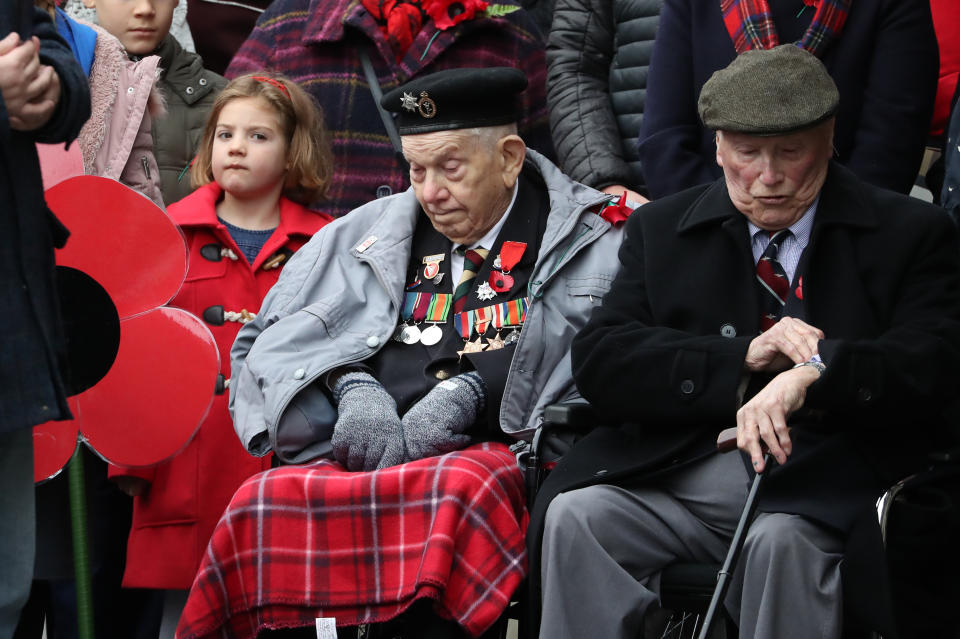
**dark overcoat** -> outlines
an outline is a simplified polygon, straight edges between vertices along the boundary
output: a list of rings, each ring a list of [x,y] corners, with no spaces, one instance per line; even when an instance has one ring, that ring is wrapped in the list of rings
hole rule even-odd
[[[863,533],[874,553],[880,547],[876,516],[862,518],[885,489],[923,463],[923,455],[942,428],[941,410],[960,382],[960,256],[956,231],[942,209],[861,182],[842,166],[832,162],[821,194],[799,284],[803,318],[826,334],[819,349],[828,369],[808,390],[804,408],[792,419],[794,450],[786,465],[771,470],[761,496],[760,510],[803,514],[848,534],[869,522]],[[744,360],[750,341],[758,334],[760,314],[747,219],[732,205],[723,179],[644,206],[627,224],[627,237],[620,252],[622,269],[611,290],[572,345],[574,375],[582,395],[595,407],[604,422],[621,426],[596,428],[571,450],[548,479],[536,502],[529,535],[533,575],[538,575],[537,561],[545,508],[558,492],[601,482],[631,484],[712,453],[718,432],[734,425]],[[873,569],[867,584],[883,584],[881,564],[874,554],[863,564]],[[852,599],[870,601],[859,588]],[[861,564],[855,555],[845,567]]]
[[[40,40],[40,62],[53,67],[59,78],[61,99],[48,122],[36,130],[23,132],[11,129],[6,105],[0,95],[0,298],[4,306],[0,323],[0,434],[47,421],[70,417],[60,366],[64,346],[55,287],[54,248],[64,245],[68,232],[46,206],[35,144],[74,141],[90,113],[90,95],[87,81],[67,45],[57,34],[49,15],[40,10],[33,10],[33,32]],[[23,2],[2,2],[0,6],[0,38],[19,28],[15,17]]]
[[[821,58],[839,90],[840,102],[834,141],[838,160],[867,182],[908,194],[916,177],[924,151],[938,80],[938,50],[928,1],[922,0],[859,0],[851,3],[849,14],[840,36],[829,45]],[[722,20],[719,0],[666,0],[662,10],[652,58],[639,141],[639,156],[650,197],[659,198],[720,177],[712,131],[702,125],[696,109],[701,88],[714,71],[727,67],[737,53]],[[793,19],[800,3],[788,0],[769,0],[775,20]]]

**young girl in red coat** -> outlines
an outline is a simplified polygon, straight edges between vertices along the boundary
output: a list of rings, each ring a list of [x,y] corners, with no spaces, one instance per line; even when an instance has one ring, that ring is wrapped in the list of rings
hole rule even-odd
[[[280,76],[253,74],[236,78],[222,91],[212,108],[191,173],[197,191],[167,208],[169,214],[183,231],[189,250],[188,278],[171,304],[204,318],[219,345],[222,378],[229,379],[230,348],[242,324],[253,318],[289,257],[332,217],[309,211],[305,206],[324,196],[332,171],[332,159],[319,111],[310,97],[296,84]],[[244,450],[234,432],[227,408],[227,394],[220,389],[202,426],[188,446],[174,458],[150,469],[113,469],[112,475],[125,491],[135,496],[133,524],[129,539],[124,586],[170,590],[189,590],[210,536],[225,506],[243,479],[270,467],[270,458],[254,458]],[[169,593],[167,610],[183,604],[185,593]]]

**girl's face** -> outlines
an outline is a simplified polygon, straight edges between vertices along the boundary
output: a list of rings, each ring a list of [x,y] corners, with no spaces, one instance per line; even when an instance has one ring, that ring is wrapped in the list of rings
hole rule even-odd
[[[174,10],[180,0],[83,0],[84,5],[89,8],[96,8],[99,24],[105,29],[120,40],[127,52],[134,55],[147,55],[155,51],[170,29]]]
[[[215,181],[228,193],[237,199],[254,199],[274,194],[280,196],[288,166],[287,154],[288,144],[275,112],[265,100],[259,97],[231,99],[221,110],[216,126],[212,148],[212,170]]]

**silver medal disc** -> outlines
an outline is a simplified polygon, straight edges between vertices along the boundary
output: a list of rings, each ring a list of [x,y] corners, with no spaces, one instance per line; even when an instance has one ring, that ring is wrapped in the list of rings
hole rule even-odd
[[[397,327],[392,337],[392,341],[401,342],[404,340],[402,338],[404,329],[406,328],[406,324],[401,324],[397,326]]]
[[[420,342],[425,345],[430,346],[437,344],[442,339],[442,330],[438,325],[433,324],[422,332],[420,336]]]
[[[515,342],[520,338],[520,334],[519,330],[515,330],[504,338],[504,343],[507,345],[511,344]]]
[[[405,326],[401,334],[401,340],[403,343],[408,345],[416,343],[420,340],[421,332],[417,326],[413,325],[414,326]]]

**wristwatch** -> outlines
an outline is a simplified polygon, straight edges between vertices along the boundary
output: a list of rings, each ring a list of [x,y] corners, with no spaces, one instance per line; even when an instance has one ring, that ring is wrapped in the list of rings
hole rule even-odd
[[[821,377],[826,370],[826,366],[823,362],[819,355],[814,355],[810,360],[796,364],[793,367],[794,369],[806,366],[815,367]]]

